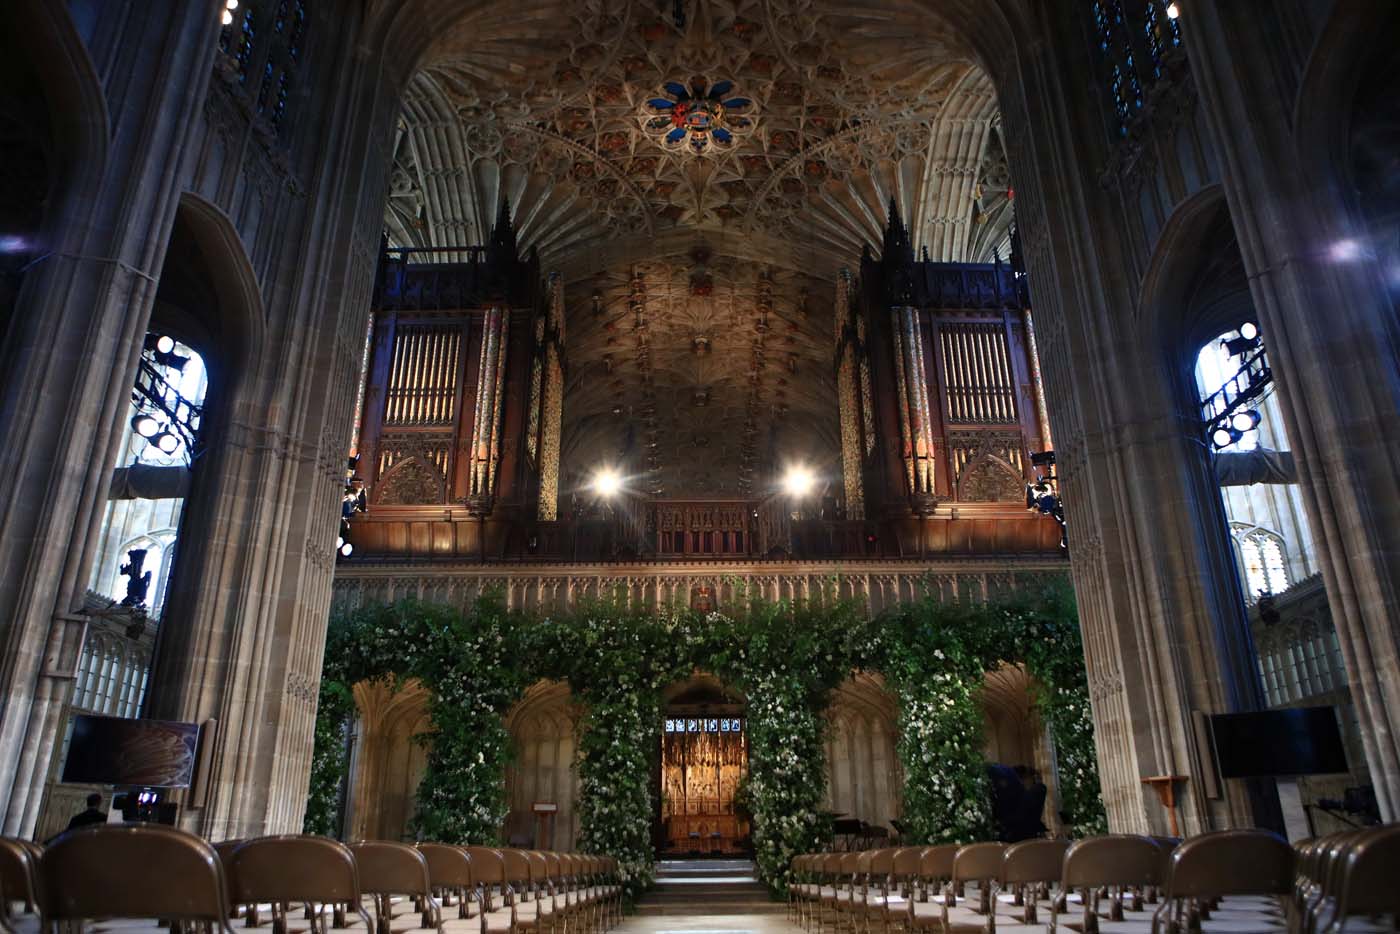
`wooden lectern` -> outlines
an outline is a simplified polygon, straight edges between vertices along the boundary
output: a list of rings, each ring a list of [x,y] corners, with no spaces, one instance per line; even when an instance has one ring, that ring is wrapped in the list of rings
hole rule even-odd
[[[1176,812],[1176,784],[1187,780],[1187,776],[1175,775],[1159,776],[1146,777],[1141,780],[1143,784],[1149,785],[1157,794],[1162,804],[1168,811],[1170,832],[1173,837],[1181,837]]]
[[[535,848],[543,850],[553,849],[553,827],[555,815],[559,809],[557,803],[549,802],[535,802],[532,806],[532,811],[535,815],[536,825]]]

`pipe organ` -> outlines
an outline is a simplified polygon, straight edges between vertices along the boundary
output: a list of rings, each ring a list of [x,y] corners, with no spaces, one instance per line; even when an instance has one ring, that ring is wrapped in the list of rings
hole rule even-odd
[[[512,522],[537,513],[542,457],[558,453],[558,405],[562,308],[546,306],[536,260],[518,257],[508,214],[501,214],[489,246],[472,248],[385,250],[373,297],[374,321],[358,448],[361,475],[368,485],[370,510],[379,522],[358,529],[356,547],[391,552],[404,545],[403,531],[448,516],[450,522],[433,535],[429,551],[453,553],[498,551],[511,536]],[[549,323],[559,335],[547,357],[540,338]],[[544,384],[529,385],[531,373]]]
[[[883,517],[907,536],[923,537],[927,521],[943,515],[975,517],[1021,516],[1030,537],[1039,535],[1040,519],[1024,514],[1025,483],[1033,478],[1028,453],[1050,448],[1025,286],[1010,265],[916,262],[907,232],[894,205],[880,258],[865,252],[857,282],[838,283],[837,377],[843,430],[859,436],[859,444],[843,444],[843,471],[848,501],[868,517]],[[858,469],[852,462],[852,447],[860,452]]]
[[[940,555],[1058,555],[1058,524],[1025,511],[1025,483],[1032,478],[1028,453],[1049,447],[1025,286],[1009,265],[917,262],[898,214],[893,212],[881,256],[863,255],[858,274],[842,270],[835,284],[833,358],[836,404],[831,415],[840,439],[831,464],[812,465],[827,476],[824,495],[801,510],[766,488],[725,498],[648,495],[639,485],[617,501],[589,508],[576,489],[561,491],[561,466],[586,475],[594,462],[561,464],[561,433],[566,415],[565,290],[558,274],[542,277],[535,261],[518,257],[508,215],[502,214],[488,246],[386,250],[374,291],[374,324],[358,446],[360,471],[369,488],[368,511],[350,519],[355,559],[438,557],[472,561],[572,562],[605,560],[758,562],[779,559],[930,559]],[[654,378],[644,282],[634,278],[629,306],[643,384]],[[649,403],[636,411],[635,429],[653,441],[661,427]],[[753,309],[766,329],[773,299],[761,288]],[[651,476],[655,451],[627,469],[634,476]],[[755,449],[755,432],[745,429],[736,446],[740,456]],[[756,389],[745,402],[748,417],[765,401]]]

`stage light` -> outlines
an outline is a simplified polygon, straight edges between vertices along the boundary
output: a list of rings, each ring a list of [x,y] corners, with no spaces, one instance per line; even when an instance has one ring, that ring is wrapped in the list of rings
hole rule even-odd
[[[612,497],[621,491],[622,485],[622,478],[616,471],[610,468],[601,468],[595,473],[592,484],[593,492],[602,497]]]
[[[1231,424],[1234,429],[1242,433],[1255,429],[1258,425],[1260,421],[1260,413],[1256,410],[1250,409],[1237,412],[1232,416]]]
[[[152,439],[154,444],[163,452],[167,454],[173,454],[180,447],[180,441],[174,434],[167,432],[161,432]]]
[[[1228,426],[1222,425],[1212,430],[1212,441],[1217,448],[1225,448],[1237,442],[1243,434],[1232,426]]]
[[[349,557],[353,552],[353,547],[351,543],[347,541],[343,541],[339,548],[339,553],[345,557]]]
[[[231,25],[233,21],[232,13],[226,9],[221,13],[221,21],[222,25],[227,26]]]
[[[811,493],[816,484],[816,478],[808,468],[799,465],[788,468],[783,480],[783,486],[787,494],[795,498],[804,497]]]
[[[144,438],[150,439],[158,433],[160,425],[155,418],[147,414],[139,414],[132,419],[131,424],[134,431],[139,435]]]
[[[1257,335],[1251,338],[1243,336],[1232,339],[1223,339],[1221,343],[1229,356],[1234,357],[1242,356],[1260,345],[1260,341]]]
[[[338,551],[343,548],[346,543],[345,539],[343,537],[337,536],[336,549]]]
[[[1257,325],[1253,322],[1247,321],[1240,326],[1239,331],[1241,337],[1250,340],[1257,338],[1259,333]]]
[[[1174,2],[1168,4],[1166,11],[1167,18],[1174,20],[1178,19],[1180,15],[1180,10],[1178,4]]]
[[[159,352],[168,354],[174,350],[175,345],[175,341],[167,335],[162,335],[156,338],[156,348]]]

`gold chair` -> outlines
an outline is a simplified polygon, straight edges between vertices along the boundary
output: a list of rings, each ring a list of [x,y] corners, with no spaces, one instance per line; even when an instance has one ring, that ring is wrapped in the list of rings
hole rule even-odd
[[[436,843],[420,843],[417,847],[427,863],[431,886],[442,907],[458,907],[456,921],[475,919],[480,913],[471,859],[464,848]],[[444,917],[442,923],[445,930],[453,921]]]
[[[1135,835],[1106,835],[1084,839],[1071,844],[1063,856],[1060,884],[1060,898],[1052,899],[1050,932],[1056,931],[1059,914],[1069,906],[1063,898],[1080,889],[1083,900],[1082,934],[1096,934],[1099,928],[1097,908],[1097,893],[1100,888],[1108,888],[1111,893],[1111,920],[1122,920],[1122,891],[1126,889],[1161,885],[1164,866],[1161,847],[1150,837]]]
[[[39,863],[36,888],[41,907],[42,929],[51,933],[70,922],[79,927],[85,919],[150,919],[154,921],[203,923],[223,934],[231,934],[227,893],[222,867],[215,849],[203,839],[168,826],[143,824],[93,827],[66,832],[45,849]],[[133,884],[132,871],[141,873],[150,884]]]
[[[345,908],[357,916],[367,934],[375,928],[363,905],[356,860],[348,846],[329,838],[307,835],[279,835],[246,840],[232,850],[226,863],[233,900],[239,904],[271,904],[272,934],[289,934],[289,912],[291,904],[298,903],[305,907],[309,916],[310,930],[319,934],[329,934],[326,910],[331,909],[335,927],[345,927]]]
[[[953,860],[951,885],[955,891],[969,883],[977,883],[979,892],[979,905],[976,910],[978,914],[985,916],[985,929],[991,934],[995,931],[995,892],[1001,871],[1006,845],[994,842],[984,842],[966,845],[958,849]],[[942,913],[944,932],[951,930],[950,909],[954,907],[951,897],[945,901]]]
[[[481,892],[482,910],[481,934],[513,934],[515,927],[516,897],[511,882],[512,876],[507,869],[507,851],[486,847],[472,846],[467,848],[467,852],[472,861],[473,873]],[[512,861],[518,874],[521,860],[517,859]],[[528,865],[524,873],[528,884]],[[500,899],[498,908],[497,895]]]
[[[1028,925],[1037,923],[1037,898],[1039,888],[1059,882],[1065,854],[1069,846],[1068,840],[1035,839],[1018,843],[1006,848],[1001,869],[1000,884],[1003,889],[1013,891],[1023,906],[1022,921]]]
[[[1336,910],[1328,931],[1343,931],[1348,918],[1357,915],[1374,915],[1391,914],[1393,922],[1400,922],[1400,843],[1400,825],[1390,825],[1361,834],[1345,855]]]
[[[923,848],[920,853],[917,879],[918,897],[911,899],[908,907],[907,924],[913,930],[936,928],[941,931],[944,925],[944,908],[956,905],[956,899],[951,884],[954,858],[961,845],[957,844],[942,844]]]
[[[356,861],[361,893],[373,898],[376,934],[396,934],[403,931],[420,930],[435,930],[442,934],[441,911],[434,897],[430,871],[425,855],[413,846],[396,842],[372,841],[352,844],[350,849]],[[410,897],[419,908],[414,912],[394,916],[393,896]]]
[[[1276,898],[1281,909],[1293,889],[1295,854],[1293,848],[1277,834],[1262,830],[1226,830],[1199,835],[1183,842],[1173,852],[1163,902],[1154,914],[1153,923],[1154,934],[1165,918],[1168,931],[1176,934],[1186,927],[1197,931],[1209,904],[1218,899],[1233,896],[1266,896]],[[1284,926],[1280,917],[1279,929]]]

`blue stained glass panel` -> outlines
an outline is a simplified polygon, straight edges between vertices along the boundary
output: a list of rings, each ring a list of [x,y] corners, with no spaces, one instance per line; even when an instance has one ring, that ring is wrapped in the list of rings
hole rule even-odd
[[[679,127],[672,130],[666,137],[666,141],[670,143],[679,142],[686,134],[684,129]]]
[[[662,98],[653,98],[647,101],[649,107],[659,110],[670,110],[674,107],[674,102],[668,99]]]
[[[732,89],[733,83],[729,81],[720,81],[710,88],[709,96],[713,98],[718,98],[727,93]]]
[[[682,84],[675,82],[666,82],[663,86],[667,93],[671,94],[678,99],[682,100],[690,98],[689,90]]]
[[[714,138],[719,142],[727,144],[732,142],[733,136],[728,130],[722,129],[717,129],[713,131]]]

